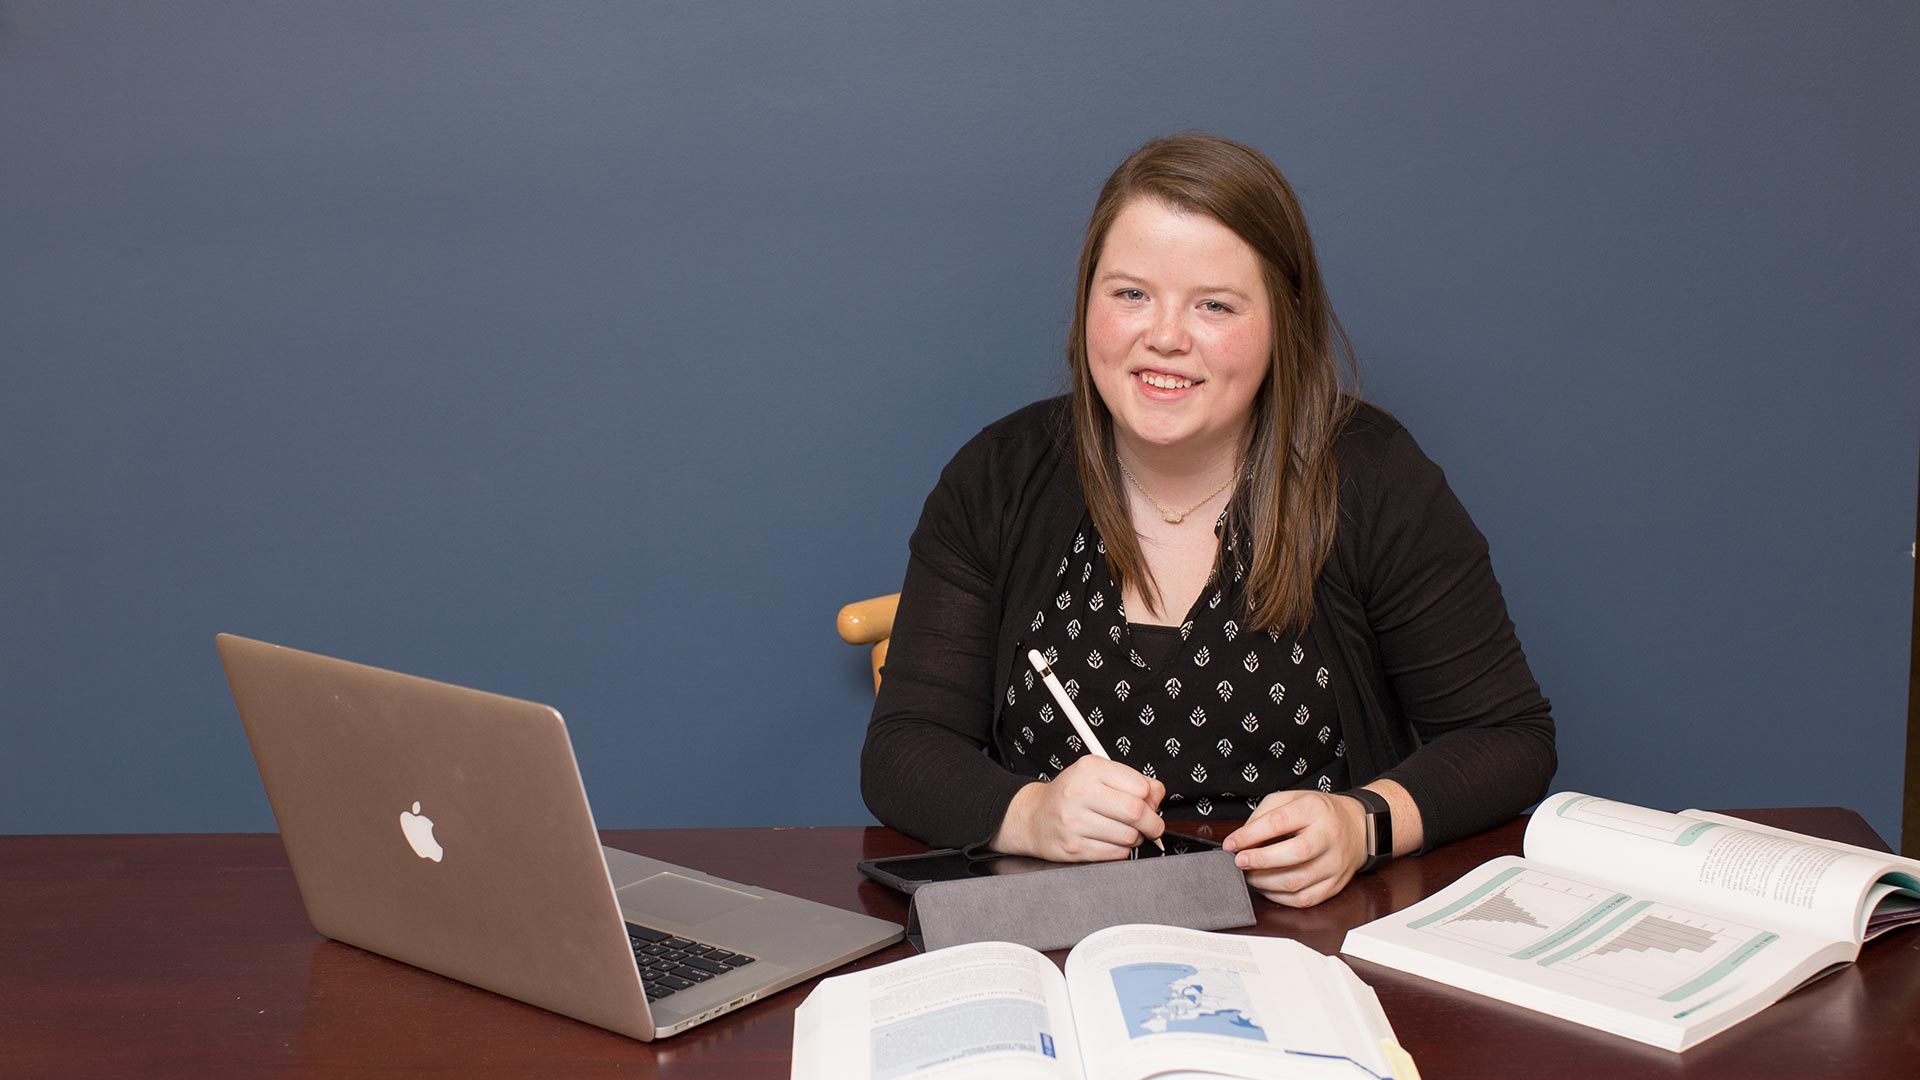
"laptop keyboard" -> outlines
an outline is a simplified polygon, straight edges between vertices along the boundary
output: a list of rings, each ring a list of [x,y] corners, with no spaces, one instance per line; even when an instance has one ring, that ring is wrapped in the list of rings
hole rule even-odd
[[[626,927],[648,1001],[655,1001],[724,973],[754,963],[753,957],[720,949],[714,946],[628,922]]]

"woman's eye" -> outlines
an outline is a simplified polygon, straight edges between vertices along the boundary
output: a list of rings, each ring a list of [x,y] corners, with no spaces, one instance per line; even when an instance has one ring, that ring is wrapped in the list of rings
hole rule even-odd
[[[1114,296],[1118,299],[1126,301],[1135,302],[1145,299],[1145,293],[1141,290],[1134,288],[1123,288],[1115,292]]]
[[[1201,303],[1202,309],[1210,313],[1223,314],[1229,314],[1233,313],[1233,309],[1229,306],[1217,300],[1208,300]]]

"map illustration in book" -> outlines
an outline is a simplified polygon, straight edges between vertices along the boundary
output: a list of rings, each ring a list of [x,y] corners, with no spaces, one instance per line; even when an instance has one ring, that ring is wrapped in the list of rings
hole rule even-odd
[[[1169,1032],[1204,1033],[1267,1042],[1265,1031],[1257,1022],[1245,987],[1237,973],[1221,968],[1200,969],[1187,964],[1152,962],[1123,965],[1109,972],[1130,1036],[1134,1038]]]

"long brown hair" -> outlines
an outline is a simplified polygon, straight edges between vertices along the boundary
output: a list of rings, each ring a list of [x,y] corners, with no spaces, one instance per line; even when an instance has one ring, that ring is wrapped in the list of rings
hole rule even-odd
[[[1079,261],[1076,306],[1068,343],[1078,469],[1093,523],[1105,543],[1107,560],[1120,585],[1138,579],[1142,592],[1156,608],[1160,598],[1131,522],[1115,456],[1112,417],[1092,380],[1086,346],[1087,307],[1093,278],[1110,227],[1126,204],[1143,197],[1220,221],[1260,256],[1273,324],[1270,368],[1253,405],[1239,485],[1229,500],[1229,531],[1251,538],[1251,558],[1246,562],[1245,619],[1256,629],[1304,629],[1313,611],[1313,584],[1332,548],[1337,525],[1338,480],[1332,446],[1356,401],[1342,392],[1342,372],[1352,379],[1355,367],[1351,345],[1331,309],[1298,198],[1280,171],[1260,151],[1231,140],[1206,134],[1181,134],[1153,140],[1134,152],[1107,180],[1093,209]]]

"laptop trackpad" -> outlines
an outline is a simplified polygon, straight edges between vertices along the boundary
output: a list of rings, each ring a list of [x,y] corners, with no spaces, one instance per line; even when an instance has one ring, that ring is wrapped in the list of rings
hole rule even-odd
[[[688,925],[695,925],[735,910],[761,898],[755,895],[692,879],[670,872],[663,872],[618,890],[618,897],[622,905],[636,912],[651,914],[663,919]]]

